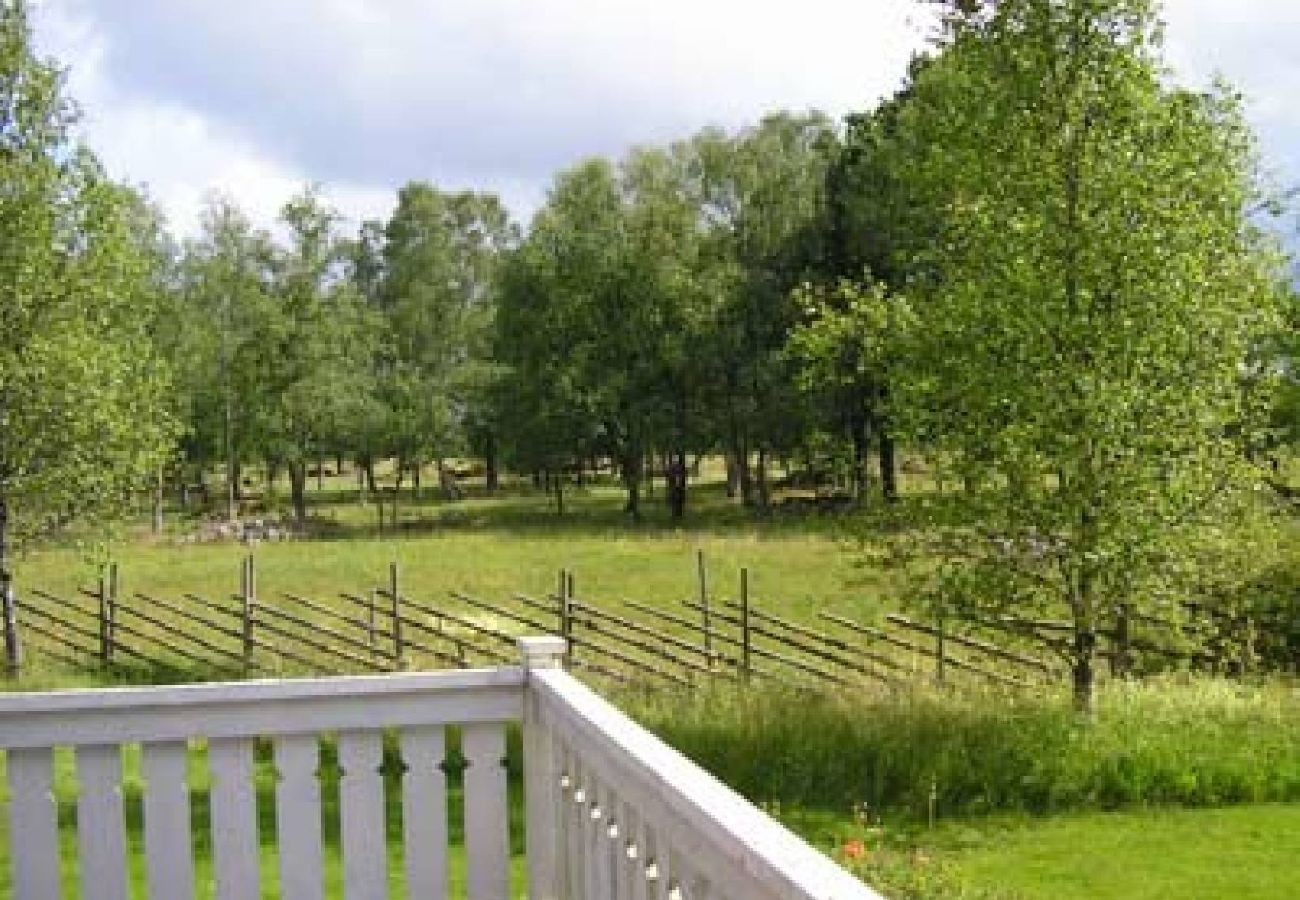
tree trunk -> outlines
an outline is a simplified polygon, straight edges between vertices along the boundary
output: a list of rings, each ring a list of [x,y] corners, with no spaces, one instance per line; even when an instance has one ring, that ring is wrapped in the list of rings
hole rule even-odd
[[[1094,666],[1095,634],[1089,630],[1081,630],[1076,632],[1071,674],[1072,675],[1073,700],[1076,711],[1085,716],[1091,716],[1093,712],[1093,694],[1095,678]]]
[[[164,476],[163,468],[160,464],[156,472],[153,496],[152,523],[152,533],[156,535],[162,532],[163,524]]]
[[[556,503],[557,515],[564,516],[564,479],[562,475],[556,475],[553,480]]]
[[[882,422],[878,425],[879,437],[879,470],[881,481],[881,491],[883,499],[890,504],[898,500],[896,451],[894,441],[886,424]]]
[[[726,498],[733,500],[738,496],[740,487],[740,478],[739,467],[735,460],[735,455],[729,452],[725,455],[726,475]]]
[[[289,463],[289,472],[291,492],[291,498],[296,524],[300,530],[305,527],[306,517],[306,465],[304,461]]]
[[[485,484],[486,490],[489,494],[493,493],[498,489],[499,481],[496,440],[493,432],[487,431],[484,450],[485,454]]]
[[[228,457],[226,468],[226,517],[228,522],[233,522],[237,516],[237,507],[238,501],[237,484],[238,476],[237,467],[232,457]]]
[[[421,498],[421,464],[417,462],[412,468],[413,480],[413,493],[414,499],[418,502]],[[438,462],[438,469],[441,474],[443,468],[441,459]]]
[[[770,500],[770,490],[767,475],[767,452],[765,447],[759,447],[754,480],[754,488],[759,509],[765,511],[769,508]]]
[[[633,520],[639,522],[641,517],[640,500],[640,490],[642,459],[642,455],[639,449],[631,449],[625,452],[622,463],[622,474],[627,494],[625,512],[630,515]]]
[[[0,482],[0,605],[3,609],[4,620],[0,625],[4,629],[5,664],[11,674],[17,672],[21,662],[21,655],[14,603],[13,580],[9,565],[8,540],[8,506],[3,484]]]
[[[854,415],[850,425],[850,434],[853,450],[852,494],[856,500],[862,500],[866,493],[869,478],[867,457],[870,437],[867,417],[863,415]]]
[[[750,463],[749,447],[745,447],[735,454],[734,458],[737,469],[737,474],[742,504],[747,507],[753,507],[759,504],[753,468]]]
[[[400,457],[396,461],[395,469],[396,471],[396,481],[393,489],[391,509],[391,525],[396,530],[398,523],[398,506],[401,486],[404,480],[405,467]]]
[[[685,450],[678,450],[669,454],[666,475],[666,492],[671,516],[674,521],[681,521],[684,517],[686,506],[687,467]]]
[[[322,452],[318,451],[316,462],[317,470],[317,491],[319,492],[323,491],[324,466],[323,463],[324,457]]]
[[[1128,604],[1121,604],[1116,612],[1110,660],[1110,667],[1111,675],[1116,678],[1127,678],[1131,671],[1131,655],[1130,616]]]

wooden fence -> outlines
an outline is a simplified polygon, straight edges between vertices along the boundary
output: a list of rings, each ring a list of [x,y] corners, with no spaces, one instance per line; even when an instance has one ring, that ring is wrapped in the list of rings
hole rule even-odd
[[[6,654],[14,670],[25,655],[75,669],[137,670],[146,678],[255,676],[473,667],[511,662],[517,636],[553,634],[566,641],[566,667],[622,682],[686,688],[712,679],[744,682],[770,680],[835,687],[864,682],[894,688],[923,680],[956,687],[980,685],[1013,690],[1029,689],[1064,677],[1063,663],[1037,654],[1063,639],[1069,623],[1010,617],[954,623],[928,622],[891,612],[875,623],[823,610],[815,622],[797,622],[762,609],[751,596],[748,570],[741,569],[736,599],[712,598],[701,554],[698,595],[666,608],[631,599],[600,603],[578,593],[573,572],[559,571],[553,592],[538,597],[519,593],[495,601],[455,591],[438,598],[417,598],[402,589],[399,566],[391,563],[383,583],[326,598],[288,592],[261,594],[252,555],[241,561],[239,592],[225,596],[170,596],[122,591],[117,565],[108,565],[95,585],[65,596],[29,589],[7,609]],[[1177,650],[1175,642],[1158,639],[1176,626],[1146,616],[1133,618],[1130,628],[1101,630],[1115,672],[1140,653],[1212,665],[1213,654]]]

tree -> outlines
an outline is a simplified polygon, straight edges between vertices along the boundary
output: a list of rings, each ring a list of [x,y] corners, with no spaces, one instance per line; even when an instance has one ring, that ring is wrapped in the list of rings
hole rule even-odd
[[[898,499],[893,481],[892,445],[886,425],[889,400],[888,389],[905,363],[914,317],[905,297],[891,294],[883,283],[867,285],[843,278],[833,287],[808,283],[795,293],[807,319],[792,331],[787,348],[800,365],[800,384],[808,397],[824,410],[823,418],[839,425],[853,443],[852,477],[856,496],[861,499],[866,479],[865,457],[866,439],[873,426],[882,438],[882,494],[887,501]]]
[[[60,71],[34,56],[25,2],[0,3],[0,243],[0,493],[0,591],[10,591],[9,551],[11,543],[62,527],[77,517],[115,514],[135,491],[146,487],[166,459],[174,437],[174,423],[167,411],[168,374],[153,349],[152,333],[158,301],[151,248],[142,245],[138,196],[108,180],[92,155],[70,142],[71,108],[63,96]]]
[[[395,413],[393,437],[400,467],[411,467],[417,472],[430,453],[441,469],[443,459],[465,449],[473,433],[487,445],[493,441],[491,419],[486,400],[487,386],[496,375],[490,356],[497,270],[501,256],[517,242],[517,230],[496,195],[467,192],[445,193],[425,182],[412,182],[400,189],[397,207],[385,228],[379,297],[389,321],[390,373],[385,381]]]
[[[291,500],[299,528],[306,523],[306,468],[313,459],[319,462],[327,443],[360,409],[371,386],[371,363],[373,356],[373,321],[355,287],[336,270],[343,247],[337,232],[337,214],[322,202],[315,188],[308,188],[286,204],[280,217],[289,230],[290,246],[277,255],[273,287],[277,305],[269,330],[269,346],[274,350],[262,373],[274,400],[269,416],[266,450],[269,457],[285,464],[290,478]]]
[[[188,429],[181,446],[201,478],[210,460],[225,461],[225,509],[228,520],[238,516],[242,463],[264,456],[275,398],[265,374],[277,356],[271,341],[278,309],[272,290],[273,242],[268,234],[255,228],[230,199],[214,196],[203,211],[200,235],[187,243],[180,265],[181,304],[177,314],[174,340],[169,343],[177,375],[177,388]]]
[[[820,112],[801,115],[778,113],[730,138],[718,132],[703,132],[695,141],[700,173],[700,216],[711,228],[716,265],[714,282],[725,292],[715,318],[708,351],[717,368],[722,435],[746,505],[766,506],[768,498],[767,461],[772,452],[795,447],[806,430],[805,410],[794,388],[794,374],[783,348],[800,315],[791,293],[795,287],[825,271],[828,169],[839,141],[832,123]]]
[[[1077,705],[1091,707],[1098,632],[1187,589],[1192,548],[1208,529],[1222,528],[1245,509],[1255,476],[1242,452],[1243,435],[1258,413],[1240,381],[1246,358],[1272,317],[1277,273],[1246,215],[1253,193],[1251,136],[1241,116],[1239,97],[1221,85],[1199,94],[1168,85],[1160,61],[1158,10],[1153,0],[1006,0],[947,4],[941,57],[917,73],[911,100],[900,113],[909,188],[932,204],[941,227],[916,259],[912,283],[925,341],[924,369],[912,385],[923,428],[944,438],[939,462],[966,478],[965,520],[937,523],[935,545],[944,559],[932,578],[934,604],[976,617],[1004,611],[1064,613],[1072,629],[1058,648],[1070,663]]]
[[[527,239],[511,256],[503,273],[497,323],[495,356],[507,369],[497,390],[508,455],[526,469],[558,475],[602,441],[616,458],[622,458],[633,513],[640,475],[640,427],[625,414],[624,402],[634,395],[625,375],[631,359],[620,352],[627,347],[627,310],[621,307],[625,229],[620,188],[614,168],[606,160],[592,159],[558,175],[545,205],[535,217]],[[562,504],[563,478],[556,477],[557,505]],[[627,458],[628,452],[637,455],[634,465]]]

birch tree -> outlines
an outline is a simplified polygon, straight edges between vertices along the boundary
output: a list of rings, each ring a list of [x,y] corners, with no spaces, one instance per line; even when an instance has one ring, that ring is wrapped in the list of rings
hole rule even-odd
[[[1222,84],[1200,93],[1173,86],[1162,64],[1158,5],[1152,0],[1006,0],[947,4],[940,59],[918,72],[912,98],[900,115],[911,189],[935,205],[942,227],[923,251],[912,283],[927,348],[915,408],[928,410],[929,433],[943,435],[944,450],[936,459],[967,480],[964,521],[937,523],[935,546],[943,560],[932,581],[934,603],[978,616],[1004,611],[1062,614],[1072,627],[1058,647],[1070,664],[1077,706],[1090,708],[1100,631],[1125,625],[1127,613],[1181,595],[1193,578],[1191,546],[1244,511],[1258,476],[1242,452],[1243,436],[1259,412],[1241,382],[1245,360],[1272,320],[1278,274],[1246,214],[1255,192],[1251,133],[1242,118],[1240,97]]]

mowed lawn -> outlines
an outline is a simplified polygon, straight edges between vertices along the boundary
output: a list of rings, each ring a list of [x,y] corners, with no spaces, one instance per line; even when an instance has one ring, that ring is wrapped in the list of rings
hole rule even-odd
[[[1030,900],[1169,900],[1182,897],[1203,900],[1287,900],[1300,896],[1300,804],[1199,809],[1167,809],[1065,816],[1000,823],[992,821],[974,822],[966,835],[977,834],[977,845],[951,854],[956,870],[972,885],[1005,889],[1013,895]],[[963,829],[954,829],[949,837],[958,836]]]

